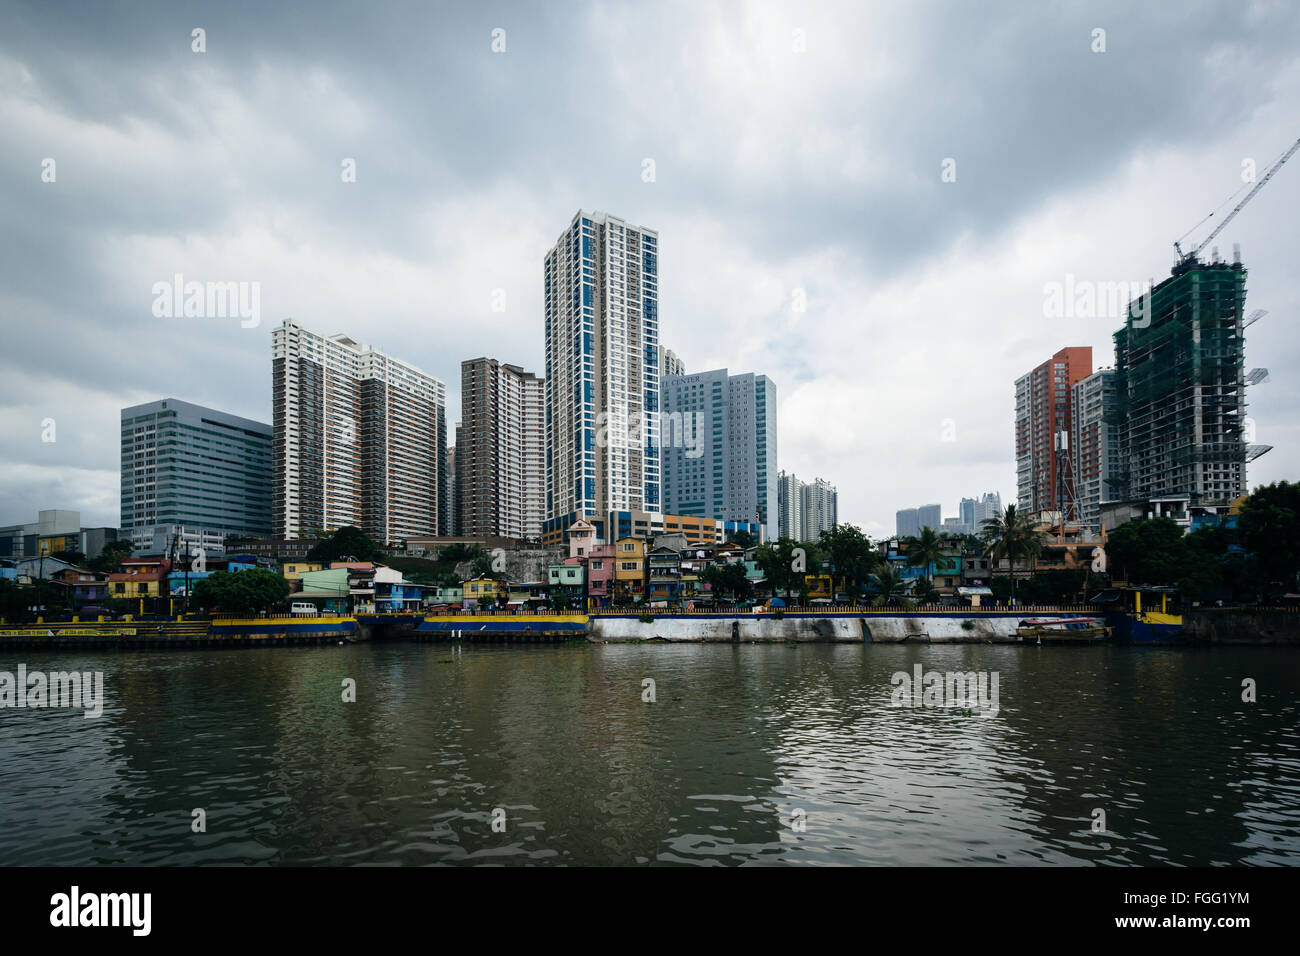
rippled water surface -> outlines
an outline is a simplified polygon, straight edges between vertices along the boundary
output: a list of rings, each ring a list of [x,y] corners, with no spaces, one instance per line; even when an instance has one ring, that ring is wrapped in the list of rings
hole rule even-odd
[[[1300,651],[1281,649],[1026,648],[982,645],[606,645],[450,647],[396,643],[325,648],[114,654],[0,654],[0,670],[103,670],[108,704],[99,720],[68,710],[0,710],[0,864],[743,864],[1300,864]],[[993,718],[944,709],[890,707],[891,675],[920,663],[926,670],[997,672],[1000,710]],[[1258,681],[1258,703],[1241,701],[1245,678]],[[343,679],[357,680],[357,702],[341,701]],[[206,811],[206,833],[191,832],[193,809]],[[655,702],[642,701],[644,678],[655,680]],[[1092,832],[1096,809],[1105,811],[1106,832]],[[505,811],[505,833],[491,829],[497,809]]]

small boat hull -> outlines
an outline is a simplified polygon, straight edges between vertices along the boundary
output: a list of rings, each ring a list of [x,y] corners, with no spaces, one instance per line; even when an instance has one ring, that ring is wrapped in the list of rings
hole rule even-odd
[[[1081,628],[1042,627],[1023,627],[1017,629],[1017,634],[1023,643],[1093,643],[1107,640],[1111,635],[1111,627],[1092,626]]]

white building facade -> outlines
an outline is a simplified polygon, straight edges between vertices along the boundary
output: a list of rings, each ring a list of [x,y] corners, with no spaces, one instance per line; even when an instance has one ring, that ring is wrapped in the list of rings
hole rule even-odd
[[[658,233],[605,214],[578,212],[545,257],[545,380],[546,478],[544,531],[566,528],[579,518],[631,510],[663,513],[659,435]]]

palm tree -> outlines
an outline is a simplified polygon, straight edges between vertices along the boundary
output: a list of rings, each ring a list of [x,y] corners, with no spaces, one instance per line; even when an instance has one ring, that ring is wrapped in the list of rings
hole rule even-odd
[[[908,565],[912,567],[924,566],[926,570],[926,576],[932,579],[934,574],[936,564],[945,558],[943,551],[943,541],[933,528],[927,526],[921,529],[920,537],[911,539],[907,560]]]
[[[876,605],[901,603],[906,589],[905,583],[899,574],[890,566],[886,564],[870,576],[871,584],[878,593],[873,602]]]
[[[1040,555],[1043,549],[1042,537],[1031,517],[1018,513],[1016,504],[1008,504],[1002,516],[988,519],[983,524],[983,536],[990,559],[997,562],[1007,558],[1011,577],[1011,600],[1014,605],[1016,590],[1015,563],[1017,559],[1031,561]]]

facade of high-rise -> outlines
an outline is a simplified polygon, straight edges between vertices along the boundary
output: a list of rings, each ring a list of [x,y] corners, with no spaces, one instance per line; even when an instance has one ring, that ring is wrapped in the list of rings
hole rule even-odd
[[[1002,518],[1004,513],[1001,496],[999,492],[984,493],[977,501],[975,508],[975,522],[976,534],[986,520]]]
[[[1064,348],[1015,382],[1015,443],[1017,462],[1018,510],[1026,515],[1044,511],[1063,511],[1068,519],[1078,517],[1074,513],[1074,488],[1071,452],[1071,389],[1074,384],[1092,373],[1092,349],[1087,346]]]
[[[455,536],[459,534],[459,516],[460,488],[456,460],[455,446],[449,446],[447,452],[448,524],[444,534]],[[456,440],[459,441],[461,425],[457,424],[455,431]]]
[[[1100,531],[1100,504],[1111,499],[1119,485],[1120,460],[1117,381],[1114,369],[1102,369],[1077,382],[1072,389],[1072,424],[1074,483],[1078,511],[1077,520],[1094,531]]]
[[[486,357],[461,362],[461,423],[456,434],[459,535],[492,536],[532,540],[540,538],[545,505],[544,426],[544,388],[542,379],[520,367]]]
[[[780,471],[777,480],[777,494],[778,536],[799,539],[802,533],[802,484],[794,474]]]
[[[441,380],[344,335],[322,336],[289,319],[272,332],[274,439],[273,522],[275,535],[289,539],[350,525],[358,527],[379,544],[393,544],[409,537],[439,535],[448,525],[449,492],[447,487],[445,386]]]
[[[158,528],[163,538],[183,528],[207,550],[221,550],[226,535],[266,536],[272,531],[273,434],[270,425],[172,398],[122,408],[120,415],[121,445],[121,528],[138,550],[153,549]]]
[[[1243,318],[1247,273],[1241,262],[1189,260],[1176,267],[1171,277],[1156,285],[1140,308],[1131,307],[1124,327],[1115,332],[1115,381],[1119,447],[1115,500],[1145,500],[1174,495],[1190,495],[1203,505],[1225,505],[1246,492],[1245,390]]]
[[[975,506],[975,528],[979,527],[992,518],[1002,518],[1002,492],[984,492]]]
[[[903,509],[896,512],[896,536],[901,537],[916,537],[920,535],[922,529],[928,527],[937,532],[942,531],[944,526],[941,506],[937,504],[929,504],[913,508]]]
[[[813,482],[802,484],[801,491],[802,530],[801,541],[817,541],[821,532],[831,530],[838,522],[838,495],[835,487],[823,479],[815,478]]]
[[[745,374],[731,375],[724,369],[666,378],[661,387],[663,402],[660,419],[664,508],[667,513],[761,524],[763,539],[772,540],[778,528],[778,479],[775,467],[777,450],[776,387],[766,375]]]
[[[664,349],[661,352],[661,361],[660,376],[661,382],[669,376],[678,376],[686,374],[685,363],[672,350]]]
[[[827,481],[817,478],[811,483],[799,481],[795,475],[783,471],[778,474],[777,489],[778,535],[796,540],[816,542],[821,532],[831,530],[838,522],[838,494],[836,488]]]
[[[544,533],[564,529],[579,518],[623,511],[663,512],[659,436],[658,235],[654,230],[633,226],[613,216],[579,211],[544,259],[546,484]]]

